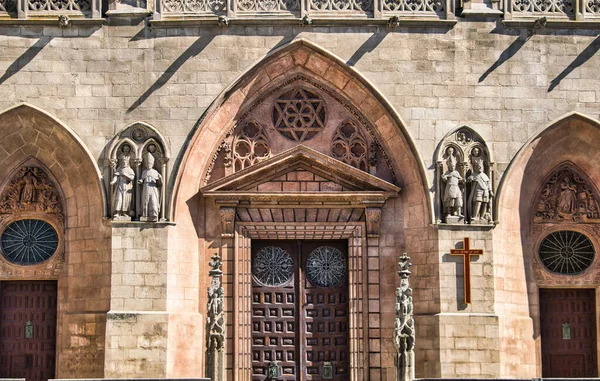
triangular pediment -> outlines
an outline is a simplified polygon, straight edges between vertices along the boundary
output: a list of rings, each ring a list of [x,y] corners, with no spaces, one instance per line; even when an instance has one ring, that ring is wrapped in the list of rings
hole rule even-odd
[[[377,195],[381,198],[395,197],[401,189],[381,179],[303,145],[299,145],[276,156],[216,181],[200,189],[205,196],[229,195],[264,196],[269,194],[276,195],[287,195],[291,197],[328,196],[326,197],[360,195]]]

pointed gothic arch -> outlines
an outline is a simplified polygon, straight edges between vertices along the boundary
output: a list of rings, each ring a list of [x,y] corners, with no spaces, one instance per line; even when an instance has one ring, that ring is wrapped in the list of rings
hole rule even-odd
[[[496,204],[499,222],[494,240],[495,269],[510,276],[509,283],[497,284],[496,290],[499,307],[511,311],[511,317],[504,326],[512,332],[511,336],[521,339],[519,346],[505,342],[501,350],[505,353],[515,353],[505,358],[506,366],[522,364],[524,358],[535,361],[529,364],[537,369],[537,374],[542,374],[540,311],[540,289],[548,286],[557,287],[589,287],[597,281],[587,272],[575,276],[553,275],[543,269],[539,259],[539,249],[543,239],[558,231],[573,231],[591,237],[595,236],[596,225],[593,221],[579,222],[575,212],[558,212],[555,204],[541,206],[539,201],[549,180],[566,168],[571,168],[578,176],[585,177],[589,186],[597,189],[600,182],[600,175],[596,169],[600,166],[600,158],[596,155],[590,156],[590,152],[595,152],[597,143],[600,139],[600,125],[598,121],[573,111],[545,126],[528,140],[515,156],[504,174],[498,190]],[[558,197],[561,190],[552,189],[553,196]],[[569,203],[578,203],[569,196]],[[533,352],[536,356],[526,356]],[[566,184],[565,189],[572,188]]]
[[[102,377],[104,373],[104,355],[98,348],[104,348],[104,324],[110,305],[110,232],[102,222],[104,195],[100,180],[100,173],[94,159],[85,145],[70,128],[48,113],[32,105],[19,104],[0,113],[0,146],[5,147],[0,153],[0,178],[6,179],[23,165],[40,168],[49,176],[60,195],[64,217],[64,266],[54,279],[58,279],[58,299],[63,308],[58,312],[57,328],[62,334],[61,339],[56,342],[58,358],[55,377],[59,378],[67,376],[88,377]],[[74,369],[70,364],[86,361],[91,365],[85,371]],[[71,344],[80,341],[76,336],[88,336],[90,344],[77,347]],[[39,274],[27,277],[24,271],[19,271],[23,279],[41,278]],[[96,323],[95,328],[81,335],[90,322]],[[2,273],[0,280],[7,280],[7,275]],[[20,216],[19,211],[13,216]]]
[[[376,202],[347,194],[339,199],[359,201],[360,208],[342,207],[342,212],[326,202],[340,196],[331,192],[345,192],[344,184],[300,168],[301,154],[295,157],[288,171],[278,175],[296,183],[282,185],[283,179],[257,185],[258,196],[241,195],[242,202],[289,202],[299,202],[293,197],[281,197],[274,189],[314,189],[316,193],[323,190],[321,202],[317,193],[311,200],[326,205],[319,213],[313,203],[307,210],[290,212],[279,208],[268,209],[264,203],[258,207],[266,210],[256,215],[260,223],[271,223],[275,220],[293,215],[306,221],[295,225],[300,226],[315,222],[319,232],[325,220],[334,218],[333,223],[341,224],[340,216],[344,214],[354,230],[336,234],[337,239],[347,239],[355,262],[366,259],[366,246],[371,254],[381,253],[376,264],[370,264],[371,275],[381,272],[382,282],[393,282],[397,275],[393,270],[403,249],[410,250],[413,267],[419,275],[415,283],[422,285],[415,290],[416,298],[422,301],[417,308],[419,313],[432,314],[439,312],[439,281],[435,267],[428,258],[429,225],[433,220],[431,197],[423,163],[403,122],[387,101],[370,82],[336,56],[310,42],[300,39],[272,53],[241,76],[216,99],[197,124],[177,167],[173,193],[172,221],[178,223],[171,236],[183,243],[179,248],[169,248],[170,257],[200,264],[192,271],[198,271],[200,280],[199,290],[205,289],[208,258],[216,251],[220,253],[232,279],[236,282],[248,275],[245,265],[234,268],[233,263],[249,263],[250,234],[241,221],[256,210],[242,211],[230,206],[240,200],[237,195],[200,194],[198,190],[231,178],[221,173],[214,179],[209,175],[233,131],[245,120],[252,117],[253,107],[261,107],[294,95],[291,88],[307,90],[306,102],[333,104],[358,121],[366,138],[377,146],[381,160],[393,176],[382,180],[402,188],[397,198],[383,198]],[[249,336],[242,328],[233,328],[234,333],[227,333],[227,344],[234,355],[225,365],[239,379],[248,379],[249,364],[247,351]],[[276,163],[285,153],[304,145],[314,149],[307,134],[280,137],[277,130],[269,138],[278,138],[277,144],[271,141],[272,158],[239,171],[241,176],[264,164]],[[371,317],[379,319],[382,329],[394,330],[394,315],[389,306],[395,306],[394,289],[382,288],[381,296],[371,302]],[[341,117],[333,126],[326,145],[316,156],[330,167],[348,166],[330,155],[335,130],[343,121]],[[380,363],[372,363],[372,371],[391,371],[393,364],[391,355]],[[239,287],[234,286],[225,296],[242,305],[248,304],[247,299],[240,299]],[[245,311],[229,310],[236,322],[244,325]],[[353,379],[360,379],[364,367],[355,362],[352,369]],[[319,235],[298,232],[293,234],[298,239],[318,239]],[[207,299],[201,291],[198,308],[204,313]],[[352,327],[354,338],[362,337],[362,328]],[[383,342],[377,351],[384,352],[393,346]],[[356,170],[369,173],[370,167]],[[239,222],[240,230],[233,227],[235,221]],[[327,139],[316,134],[313,139]],[[320,128],[318,123],[309,128]],[[376,340],[392,340],[387,337]],[[434,352],[440,349],[426,348]]]

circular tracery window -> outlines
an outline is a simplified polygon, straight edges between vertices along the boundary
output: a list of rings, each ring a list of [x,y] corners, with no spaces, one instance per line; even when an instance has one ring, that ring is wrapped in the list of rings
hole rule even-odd
[[[540,243],[539,254],[542,263],[549,271],[560,274],[571,275],[580,273],[587,269],[592,263],[595,255],[595,250],[591,241],[584,235],[575,231],[558,231],[550,234]]]
[[[258,282],[268,286],[279,286],[285,284],[292,278],[293,272],[293,263],[291,255],[281,247],[275,246],[267,246],[258,251],[254,257],[252,265],[252,272]]]
[[[275,101],[272,118],[275,129],[286,138],[300,142],[311,139],[325,128],[325,108],[323,99],[317,95],[304,89],[298,88],[285,93]]]
[[[48,223],[42,220],[28,219],[24,219],[9,224],[2,234],[0,240],[0,244],[2,248],[2,253],[7,260],[13,263],[23,265],[34,265],[45,261],[51,257],[56,251],[58,247],[58,235],[55,229]]]
[[[321,246],[310,253],[307,259],[307,276],[309,280],[313,285],[323,287],[335,287],[339,286],[345,281],[347,272],[347,267],[344,254],[338,248],[327,246]]]

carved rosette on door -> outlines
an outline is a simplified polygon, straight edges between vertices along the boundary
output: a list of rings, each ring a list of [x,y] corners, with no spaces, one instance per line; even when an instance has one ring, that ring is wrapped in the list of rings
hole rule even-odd
[[[347,257],[345,251],[345,241],[324,242],[320,241],[255,241],[253,245],[252,266],[253,279],[252,286],[252,381],[346,380],[349,374]]]

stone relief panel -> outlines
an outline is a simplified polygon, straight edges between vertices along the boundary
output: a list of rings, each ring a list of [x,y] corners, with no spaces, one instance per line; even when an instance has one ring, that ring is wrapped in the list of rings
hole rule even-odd
[[[597,251],[600,243],[596,240],[600,234],[599,193],[595,185],[585,173],[572,163],[566,162],[553,169],[546,177],[535,196],[532,206],[532,241],[536,244],[529,249],[532,254],[531,265],[536,283],[541,286],[592,286],[600,282]]]
[[[169,154],[163,138],[154,128],[144,123],[136,123],[129,126],[116,136],[106,148],[104,178],[108,196],[108,214],[114,220],[130,221],[134,220],[154,222],[166,221],[167,211],[167,206],[165,201],[169,199],[167,192],[166,182],[168,178],[167,165],[169,158]]]
[[[55,184],[41,166],[29,160],[27,164],[17,169],[3,187],[0,196],[0,276],[18,279],[24,277],[38,277],[46,279],[54,279],[58,277],[64,266],[64,249],[63,245],[64,223],[64,213],[62,196]]]
[[[534,222],[558,222],[562,221],[585,222],[600,222],[600,213],[598,192],[588,178],[573,165],[567,164],[563,164],[556,170],[552,174],[545,182],[538,194],[536,201],[536,210],[534,218]]]
[[[241,109],[236,123],[225,136],[219,148],[213,154],[213,158],[204,179],[206,184],[267,159],[296,146],[302,144],[392,183],[397,182],[391,162],[386,153],[381,147],[377,134],[369,123],[356,108],[343,97],[317,81],[299,74],[265,92]]]
[[[494,193],[494,164],[491,159],[491,154],[484,140],[473,130],[467,126],[463,126],[447,136],[440,144],[437,151],[436,178],[436,218],[438,223],[461,224],[489,225],[494,223],[492,210]]]

